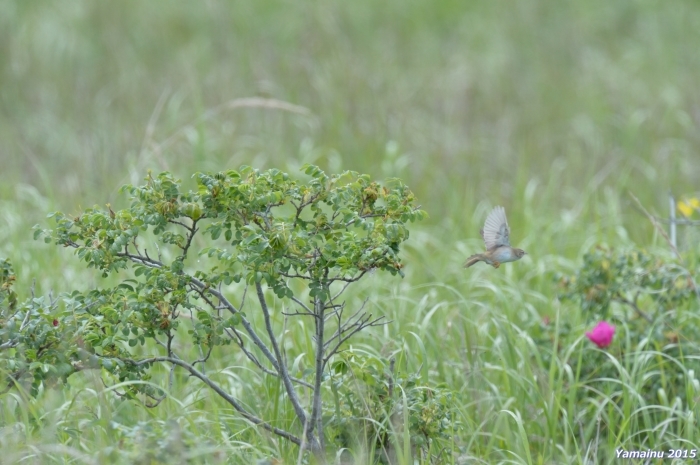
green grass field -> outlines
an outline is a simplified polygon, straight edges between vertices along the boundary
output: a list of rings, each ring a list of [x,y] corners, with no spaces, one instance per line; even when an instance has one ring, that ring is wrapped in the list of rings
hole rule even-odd
[[[57,209],[73,215],[93,205],[123,208],[128,200],[117,191],[125,183],[140,184],[148,170],[171,172],[191,188],[193,172],[235,169],[242,165],[280,169],[296,176],[304,163],[315,163],[328,172],[355,170],[376,178],[401,177],[412,189],[430,219],[414,226],[404,251],[406,278],[377,274],[359,284],[348,298],[349,304],[367,303],[392,323],[360,334],[347,348],[386,364],[395,355],[399,375],[420,374],[422,383],[451,391],[455,430],[448,441],[455,452],[436,459],[408,453],[405,434],[395,434],[402,464],[575,464],[620,463],[615,450],[699,450],[700,385],[684,362],[700,356],[700,343],[690,340],[693,351],[675,359],[663,358],[660,347],[641,343],[626,327],[624,308],[612,307],[619,334],[608,352],[598,349],[583,336],[593,325],[575,302],[557,300],[556,273],[570,274],[582,265],[582,255],[596,244],[643,249],[668,259],[669,247],[628,195],[631,191],[649,211],[668,216],[668,194],[698,196],[700,173],[700,3],[688,0],[665,4],[644,0],[623,2],[467,1],[391,0],[387,1],[63,2],[2,0],[0,20],[0,255],[14,262],[20,298],[115,283],[84,267],[70,250],[32,240],[32,226],[53,227],[46,215]],[[93,372],[71,376],[69,389],[43,391],[35,400],[15,390],[0,396],[0,463],[253,463],[267,458],[297,464],[298,448],[255,429],[198,382],[178,375],[170,397],[154,410],[119,398]],[[229,348],[220,350],[209,367],[263,417],[283,423],[292,417],[276,382],[252,370]],[[514,245],[529,252],[523,260],[493,269],[484,265],[462,269],[464,258],[483,249],[478,232],[491,206],[506,206]],[[309,329],[296,321],[284,335],[289,358],[303,354],[310,341]],[[594,387],[575,367],[593,359],[603,367]],[[683,240],[681,250],[686,263],[695,264],[696,240]],[[376,450],[355,450],[359,463],[370,462]],[[686,392],[682,399],[663,398],[673,388]],[[683,376],[666,379],[670,366],[679,366]],[[662,391],[647,390],[658,381]],[[695,300],[687,313],[699,310]]]

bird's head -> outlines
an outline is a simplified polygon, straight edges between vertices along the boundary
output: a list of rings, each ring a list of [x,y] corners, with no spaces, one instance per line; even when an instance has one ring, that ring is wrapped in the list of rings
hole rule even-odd
[[[527,254],[524,250],[516,248],[513,249],[515,255],[517,258],[518,259],[522,258],[525,254]]]

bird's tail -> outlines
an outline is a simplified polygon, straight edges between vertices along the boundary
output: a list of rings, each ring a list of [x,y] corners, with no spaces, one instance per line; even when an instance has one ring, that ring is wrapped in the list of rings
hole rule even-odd
[[[483,254],[474,254],[467,259],[464,265],[465,269],[477,263],[478,262],[483,260]]]

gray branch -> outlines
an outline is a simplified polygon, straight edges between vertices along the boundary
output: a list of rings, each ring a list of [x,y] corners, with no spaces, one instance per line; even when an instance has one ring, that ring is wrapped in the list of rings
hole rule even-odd
[[[283,358],[272,327],[269,310],[266,303],[262,287],[260,283],[256,283],[257,296],[262,309],[266,327],[271,344],[278,362],[277,365],[280,376],[296,414],[301,423],[305,424],[307,420],[307,414],[302,406],[287,369],[286,361]]]
[[[151,363],[160,362],[164,362],[179,366],[185,369],[193,376],[199,379],[218,394],[237,410],[243,417],[252,423],[260,426],[275,434],[288,440],[297,445],[301,444],[301,439],[286,431],[273,426],[249,412],[234,398],[224,391],[220,386],[190,364],[178,358],[166,357],[153,357],[137,361],[129,359],[121,359],[125,362],[138,366]]]
[[[279,373],[280,367],[270,350],[257,334],[250,323],[230,302],[222,293],[206,285],[201,281],[193,277],[190,277],[190,282],[199,289],[201,295],[205,292],[212,294],[221,301],[231,314],[238,314],[241,318],[241,323],[255,344],[272,364],[275,370]]]
[[[247,358],[257,367],[266,374],[280,378],[279,377],[279,373],[264,366],[260,362],[254,354],[247,350],[240,334],[235,328],[224,328],[224,330],[229,337],[235,342]],[[309,383],[301,379],[289,376],[296,383],[308,388],[314,387]]]
[[[312,411],[311,418],[307,427],[309,434],[313,432],[314,427],[316,427],[318,436],[322,449],[324,449],[323,440],[322,408],[321,391],[321,386],[325,364],[324,357],[325,348],[324,347],[324,336],[325,320],[324,316],[325,308],[324,304],[318,296],[314,298],[314,308],[316,316],[315,320],[316,338],[315,371],[315,379],[314,383]]]

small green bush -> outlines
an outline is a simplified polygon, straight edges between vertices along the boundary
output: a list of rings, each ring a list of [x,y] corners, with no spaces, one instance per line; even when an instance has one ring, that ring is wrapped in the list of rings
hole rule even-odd
[[[301,182],[278,170],[259,171],[249,167],[213,174],[195,173],[196,190],[184,192],[180,182],[167,173],[147,177],[145,185],[122,188],[130,197],[130,207],[117,211],[95,207],[73,216],[58,212],[51,215],[57,226],[52,230],[37,228],[34,236],[74,250],[78,258],[105,276],[118,275],[116,286],[63,293],[56,299],[34,298],[20,305],[12,288],[14,276],[8,262],[2,262],[2,296],[0,302],[0,366],[8,385],[29,382],[35,395],[41,386],[64,382],[75,371],[99,368],[106,385],[123,382],[123,396],[156,407],[165,397],[176,367],[202,382],[232,406],[246,420],[313,452],[319,461],[325,461],[326,447],[323,390],[324,378],[348,339],[367,327],[383,324],[383,319],[361,308],[348,311],[341,297],[349,285],[376,270],[403,276],[400,247],[409,236],[408,223],[426,217],[409,189],[399,179],[390,179],[383,185],[353,171],[329,176],[316,166],[303,166],[307,181]],[[233,346],[259,374],[278,378],[297,421],[291,425],[265,419],[234,396],[207,371],[215,351],[222,346]],[[275,325],[275,298],[284,303],[285,317],[298,317],[312,322],[314,346],[310,353],[297,350],[308,369],[289,362]],[[425,425],[422,437],[429,439],[440,429]],[[163,363],[171,367],[170,374],[152,368]]]
[[[608,349],[623,366],[641,368],[649,374],[638,388],[640,394],[647,404],[668,403],[668,399],[678,398],[684,403],[696,396],[692,387],[695,373],[700,373],[700,363],[695,355],[697,342],[700,338],[700,322],[694,308],[698,298],[696,280],[697,272],[692,272],[677,262],[639,250],[618,250],[598,245],[584,255],[582,265],[573,276],[558,275],[560,298],[578,303],[590,323],[602,320],[610,320],[616,324],[618,331],[615,337],[618,342]],[[600,387],[601,383],[594,380],[619,379],[619,370],[604,353],[599,352],[583,358],[579,367],[581,380]],[[562,326],[563,333],[568,333],[570,329],[565,322]]]

